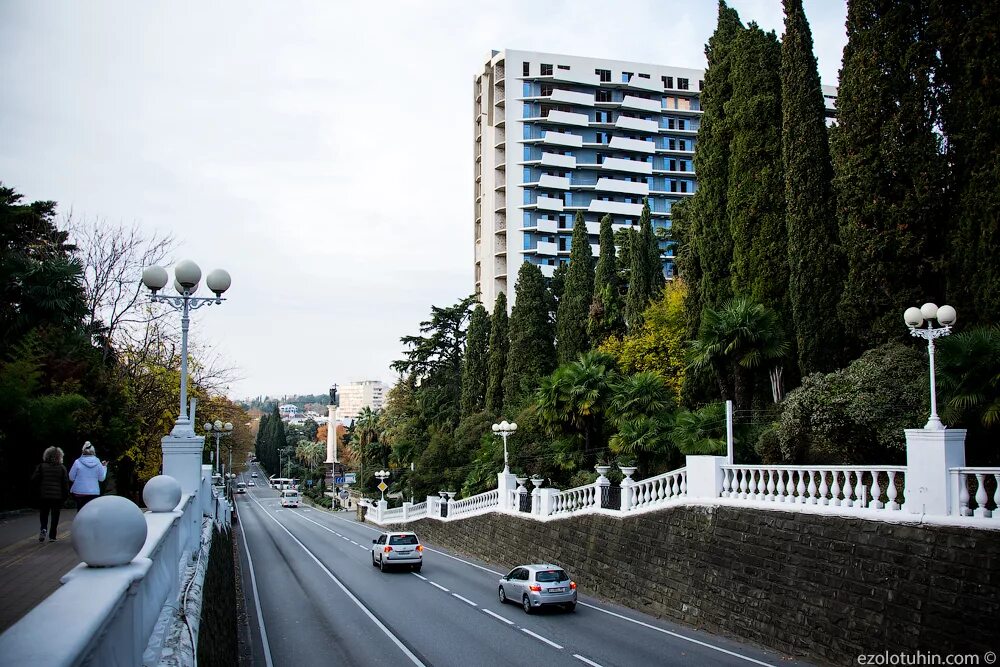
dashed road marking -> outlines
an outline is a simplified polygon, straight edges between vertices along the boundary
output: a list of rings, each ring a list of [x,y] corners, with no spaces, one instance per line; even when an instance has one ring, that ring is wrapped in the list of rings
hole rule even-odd
[[[412,575],[417,577],[424,581],[428,581],[427,577],[421,575],[414,572],[411,572]]]
[[[578,654],[573,654],[573,656],[579,660],[593,667],[603,667],[603,666],[582,656]]]
[[[452,593],[453,596],[466,603],[474,607],[478,607],[478,605],[470,600],[456,593]]]
[[[537,634],[526,628],[520,628],[522,632],[534,637],[539,640],[543,642],[552,646],[557,649],[562,650],[563,648],[562,646],[542,636]]]
[[[432,581],[427,582],[445,592],[451,592],[446,588]]]
[[[511,626],[515,625],[515,623],[492,611],[481,607],[481,611],[493,617],[502,622]]]

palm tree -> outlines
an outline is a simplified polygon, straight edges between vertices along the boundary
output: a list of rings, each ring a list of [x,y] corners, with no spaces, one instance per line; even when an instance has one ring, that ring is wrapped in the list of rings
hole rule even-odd
[[[685,455],[710,454],[714,455],[726,453],[726,422],[725,405],[721,403],[713,403],[694,411],[683,410],[676,415],[670,437],[675,446]]]
[[[669,452],[671,442],[668,438],[675,405],[673,394],[657,372],[643,371],[623,378],[613,386],[613,393],[608,404],[608,421],[618,430],[609,441],[610,449],[617,454],[640,459],[651,457],[664,458]]]
[[[593,459],[595,455],[594,448],[602,445],[598,441],[603,429],[605,407],[611,393],[611,387],[618,375],[613,356],[592,351],[581,354],[577,361],[562,365],[551,375],[543,379],[536,395],[536,404],[540,421],[553,435],[566,436],[577,442],[582,438],[582,451],[574,452],[578,456],[582,454],[584,459]]]
[[[1000,327],[994,325],[978,327],[947,338],[939,342],[941,382],[943,392],[946,397],[945,416],[949,423],[956,423],[967,419],[978,420],[986,429],[1000,423]]]
[[[691,345],[691,367],[695,369],[710,368],[715,372],[723,399],[733,399],[736,409],[744,409],[750,404],[754,371],[766,366],[771,378],[773,399],[778,402],[782,397],[780,361],[789,353],[789,345],[774,311],[745,297],[737,297],[725,302],[719,310],[707,308],[703,314],[701,332]]]

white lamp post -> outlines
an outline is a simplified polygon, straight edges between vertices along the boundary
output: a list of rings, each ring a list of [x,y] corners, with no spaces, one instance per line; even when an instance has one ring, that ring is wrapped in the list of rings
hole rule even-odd
[[[515,432],[518,424],[504,420],[497,424],[492,424],[492,430],[495,435],[502,437],[504,446],[504,465],[503,474],[509,474],[509,466],[507,440],[509,436]]]
[[[926,303],[919,308],[913,307],[907,309],[904,313],[904,319],[910,330],[911,335],[926,339],[928,343],[930,374],[930,398],[931,412],[929,420],[924,426],[924,430],[946,430],[938,416],[936,408],[935,355],[935,347],[934,342],[936,338],[949,335],[957,317],[956,311],[952,306],[946,305],[939,307],[932,303]],[[934,328],[932,320],[936,320],[940,326]],[[926,328],[921,328],[926,319],[927,324]]]
[[[180,412],[173,431],[178,435],[194,435],[193,427],[187,413],[187,341],[190,319],[190,310],[213,304],[221,304],[225,299],[221,296],[231,287],[231,277],[225,270],[217,269],[209,273],[206,280],[207,286],[215,295],[214,297],[195,297],[202,275],[200,267],[191,260],[182,260],[174,266],[174,286],[178,296],[167,295],[158,293],[168,284],[168,274],[164,268],[156,265],[145,268],[142,275],[142,281],[151,292],[151,301],[166,303],[176,310],[181,311],[182,336],[180,392]]]
[[[375,471],[374,476],[378,478],[382,484],[385,480],[391,476],[390,472],[384,470],[380,470],[376,472]],[[381,495],[381,500],[384,501],[384,490],[380,489]]]
[[[230,436],[232,434],[233,424],[229,422],[223,423],[220,419],[213,422],[206,422],[203,426],[205,432],[215,437],[216,446],[215,457],[215,472],[218,473],[220,469],[220,441],[222,437]]]

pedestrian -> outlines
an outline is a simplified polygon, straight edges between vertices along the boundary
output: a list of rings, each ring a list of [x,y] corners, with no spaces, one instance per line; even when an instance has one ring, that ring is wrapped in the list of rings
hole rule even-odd
[[[43,460],[36,468],[31,479],[38,491],[40,503],[40,525],[39,542],[44,542],[47,535],[50,542],[56,541],[60,511],[68,495],[69,483],[69,478],[63,463],[64,453],[60,448],[52,446],[46,449],[43,454]]]
[[[107,461],[99,461],[96,455],[96,450],[88,440],[83,446],[81,457],[75,461],[69,472],[69,479],[73,481],[71,492],[76,502],[78,511],[82,509],[88,502],[100,496],[100,487],[99,483],[105,480],[107,472]]]

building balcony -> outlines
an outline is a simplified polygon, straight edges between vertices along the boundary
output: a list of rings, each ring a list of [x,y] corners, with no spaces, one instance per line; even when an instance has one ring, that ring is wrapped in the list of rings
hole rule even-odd
[[[622,215],[638,216],[642,214],[643,205],[620,202],[600,200],[593,200],[590,204],[587,210],[594,213],[608,213]]]
[[[690,129],[685,129],[669,128],[660,126],[658,130],[659,134],[663,134],[667,135],[671,134],[683,136],[689,136],[693,137],[697,135],[698,131],[698,128]]]
[[[589,119],[587,115],[578,113],[555,110],[551,110],[545,120],[551,123],[582,127],[588,127],[589,123]]]
[[[646,79],[633,75],[627,85],[628,88],[649,92],[662,93],[663,89],[662,82],[658,79]]]
[[[538,196],[536,200],[536,207],[541,210],[556,211],[560,212],[564,210],[564,204],[561,199],[543,196]]]
[[[541,187],[553,188],[556,189],[569,190],[570,184],[568,177],[561,177],[544,174],[540,176],[538,184]]]
[[[556,266],[546,264],[538,265],[543,276],[549,278],[553,277]]]
[[[655,143],[651,141],[646,141],[615,136],[611,138],[608,146],[612,149],[624,150],[640,152],[647,154],[651,154],[655,153]]]
[[[538,219],[535,227],[539,232],[556,233],[558,232],[558,221],[554,220],[550,220]]]
[[[602,170],[615,171],[621,171],[631,173],[648,175],[652,175],[652,165],[647,162],[628,160],[620,158],[606,158],[601,166]]]
[[[582,137],[577,135],[552,131],[546,131],[543,136],[542,143],[553,145],[577,148],[582,147],[583,143]]]
[[[659,113],[662,108],[662,104],[660,100],[651,100],[630,95],[625,95],[621,104],[621,109],[626,109]]]
[[[642,196],[648,196],[651,192],[648,184],[644,182],[640,183],[625,181],[612,178],[603,177],[597,180],[596,190],[610,192],[626,194],[634,194]]]
[[[559,89],[554,89],[548,99],[554,102],[594,107],[595,103],[594,95],[590,94]]]
[[[576,168],[576,160],[575,156],[570,156],[553,153],[542,152],[540,165],[544,166],[574,169]]]
[[[656,134],[659,130],[657,121],[639,119],[626,116],[619,116],[614,125],[615,128],[621,129],[638,131],[652,134]]]
[[[599,86],[601,82],[599,76],[595,73],[588,73],[584,71],[579,71],[555,69],[551,77],[541,77],[554,81],[559,81],[569,83],[595,86]]]

